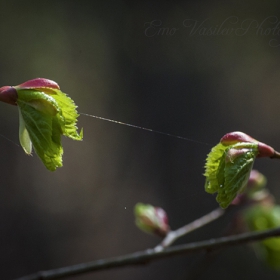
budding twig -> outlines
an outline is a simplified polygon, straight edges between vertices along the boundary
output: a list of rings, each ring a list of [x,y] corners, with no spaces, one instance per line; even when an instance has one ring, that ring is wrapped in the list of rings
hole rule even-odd
[[[173,243],[179,238],[213,221],[217,219],[222,216],[225,212],[225,210],[221,208],[218,208],[200,218],[176,230],[170,231],[166,236],[162,242],[157,246],[155,248],[156,251],[161,251],[165,248],[169,246]]]
[[[220,248],[224,248],[229,246],[238,245],[251,242],[258,241],[271,237],[280,236],[280,228],[275,228],[269,230],[239,234],[237,235],[208,240],[170,247],[160,251],[154,249],[150,249],[122,256],[115,257],[107,259],[103,259],[87,263],[83,263],[71,266],[50,270],[38,272],[32,275],[16,279],[19,280],[35,280],[58,279],[71,276],[78,275],[89,272],[97,271],[113,268],[133,265],[142,264],[162,258],[170,257],[175,255],[191,253],[199,251],[204,251],[215,250]]]

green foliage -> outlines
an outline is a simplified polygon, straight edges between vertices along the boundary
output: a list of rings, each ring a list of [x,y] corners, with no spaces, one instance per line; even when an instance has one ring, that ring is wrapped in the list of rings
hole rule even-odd
[[[216,200],[222,208],[227,208],[234,199],[238,193],[242,192],[248,181],[251,170],[255,159],[258,153],[258,143],[237,143],[227,146],[220,143],[213,147],[206,160],[204,177],[206,177],[205,187],[205,191],[209,193],[217,193]]]
[[[20,142],[24,150],[27,154],[31,154],[33,144],[35,151],[48,170],[54,171],[58,167],[62,167],[62,162],[63,148],[61,144],[61,135],[69,137],[75,140],[82,140],[83,136],[83,131],[79,135],[77,132],[76,122],[78,116],[75,105],[72,99],[58,89],[54,89],[48,90],[47,88],[37,89],[23,89],[17,88],[17,92],[18,96],[17,103],[19,109],[20,121],[20,129],[19,134]]]
[[[219,143],[211,149],[211,151],[208,155],[206,160],[204,177],[205,176],[206,176],[205,189],[205,191],[209,193],[213,193],[218,192],[219,188],[218,176],[221,175],[221,170],[224,162],[224,158],[225,150],[228,148],[220,143]]]
[[[246,224],[251,231],[255,231],[264,230],[275,228],[280,226],[280,206],[270,205],[269,206],[265,205],[255,205],[246,210],[243,217],[244,217]],[[275,269],[280,269],[280,237],[273,237],[260,242],[255,246],[255,248],[260,258],[261,258],[269,265]]]

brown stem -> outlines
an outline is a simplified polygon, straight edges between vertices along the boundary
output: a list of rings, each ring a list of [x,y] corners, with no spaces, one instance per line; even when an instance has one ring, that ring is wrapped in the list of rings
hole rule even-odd
[[[271,156],[272,160],[274,158],[280,159],[280,153],[276,151],[275,150],[273,156]]]
[[[164,239],[155,249],[157,251],[161,251],[165,248],[169,246],[173,243],[179,238],[213,221],[217,219],[222,216],[225,212],[225,210],[221,208],[218,208],[198,219],[176,230],[172,231],[170,231]]]
[[[280,236],[280,228],[270,229],[271,230],[245,233],[232,236],[224,237],[197,242],[181,245],[179,245],[167,248],[162,251],[158,252],[154,249],[150,249],[143,251],[130,254],[107,259],[103,259],[86,263],[77,264],[72,266],[64,267],[35,273],[35,274],[16,279],[18,280],[35,280],[58,279],[71,276],[85,274],[83,273],[113,268],[146,263],[152,261],[159,259],[181,254],[191,253],[199,251],[204,251],[215,250],[229,246],[238,245],[250,242],[259,241],[271,237]]]

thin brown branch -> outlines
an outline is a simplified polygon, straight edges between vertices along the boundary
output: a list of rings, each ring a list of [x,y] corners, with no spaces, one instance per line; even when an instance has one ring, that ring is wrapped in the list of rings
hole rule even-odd
[[[157,251],[162,251],[164,248],[168,247],[173,243],[179,238],[213,221],[217,219],[222,216],[225,212],[225,210],[221,208],[218,208],[200,218],[176,230],[170,231],[161,243],[154,249]]]
[[[67,267],[44,271],[39,272],[32,275],[16,279],[19,280],[35,280],[56,279],[60,279],[64,277],[76,275],[94,271],[134,265],[144,264],[148,262],[163,258],[170,257],[175,255],[191,253],[198,251],[213,250],[220,248],[262,240],[271,237],[280,236],[280,228],[263,231],[246,233],[225,237],[181,245],[169,247],[161,251],[157,251],[154,249],[150,249],[122,256],[94,261],[92,262],[79,264]]]
[[[274,155],[270,158],[275,158],[280,159],[280,153],[276,151],[274,151]]]

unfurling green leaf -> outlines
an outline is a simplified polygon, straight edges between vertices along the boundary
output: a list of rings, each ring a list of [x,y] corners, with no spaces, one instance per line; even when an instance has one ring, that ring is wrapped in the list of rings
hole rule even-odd
[[[244,145],[235,144],[228,147],[224,146],[220,143],[212,149],[207,158],[205,168],[206,168],[205,173],[206,178],[205,189],[207,193],[218,193],[216,199],[222,208],[227,208],[234,199],[238,193],[242,192],[248,181],[254,160],[258,153],[257,144],[244,143]]]
[[[48,170],[54,171],[58,167],[62,167],[62,162],[63,148],[61,144],[61,135],[69,137],[75,140],[82,140],[83,136],[83,132],[78,133],[76,125],[78,114],[76,110],[76,106],[73,100],[60,90],[59,86],[53,81],[40,78],[28,81],[18,86],[12,87],[4,87],[0,88],[0,100],[13,105],[18,105],[19,111],[19,137],[21,145],[27,154],[31,154],[33,145],[35,151]]]
[[[257,154],[257,148],[253,148],[249,149],[236,150],[243,152],[235,158],[225,163],[224,174],[224,184],[221,182],[220,188],[217,196],[217,200],[222,208],[226,208],[233,201],[237,194],[242,192],[247,184],[254,161]],[[236,149],[232,148],[228,150],[228,155],[232,150]]]
[[[234,132],[226,134],[221,140],[220,143],[215,146],[208,155],[206,161],[204,174],[206,178],[205,187],[205,191],[209,193],[217,193],[216,199],[222,208],[227,208],[238,194],[242,192],[247,184],[254,161],[256,157],[265,157],[278,158],[280,154],[271,147],[263,143],[259,142],[251,137],[241,132]]]

